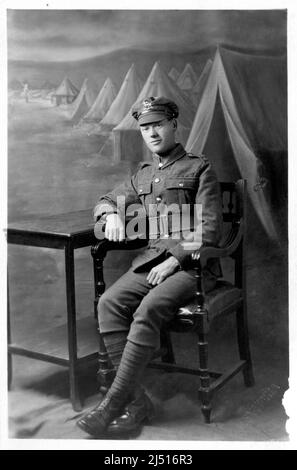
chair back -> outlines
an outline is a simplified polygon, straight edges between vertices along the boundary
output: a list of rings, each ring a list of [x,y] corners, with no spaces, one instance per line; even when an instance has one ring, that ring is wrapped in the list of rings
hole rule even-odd
[[[246,192],[246,180],[241,179],[236,182],[220,182],[220,186],[222,198],[223,220],[225,222],[231,222],[232,224],[240,222],[240,218],[244,220],[245,216]]]
[[[222,247],[230,245],[238,236],[241,231],[241,240],[236,249],[232,253],[230,257],[234,259],[235,264],[234,275],[234,284],[241,289],[245,284],[245,274],[244,270],[245,260],[245,230],[246,208],[246,180],[240,179],[235,182],[220,182],[221,193],[222,197],[223,221],[228,228],[222,243]]]

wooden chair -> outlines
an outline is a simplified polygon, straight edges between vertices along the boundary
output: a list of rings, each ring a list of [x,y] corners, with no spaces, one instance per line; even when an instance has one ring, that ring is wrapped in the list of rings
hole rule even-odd
[[[201,409],[206,423],[210,423],[211,409],[211,401],[215,392],[221,388],[233,377],[238,373],[242,371],[246,387],[254,385],[254,381],[249,342],[247,315],[245,261],[246,181],[239,180],[235,183],[220,183],[221,187],[223,206],[223,219],[228,228],[227,233],[220,247],[204,247],[193,254],[192,260],[198,287],[193,295],[193,302],[178,311],[174,320],[166,325],[166,330],[161,331],[161,348],[159,352],[160,362],[151,361],[150,367],[159,368],[166,370],[198,375],[200,379],[199,397],[201,402]],[[212,320],[217,317],[228,314],[235,314],[236,318],[239,359],[235,364],[223,373],[209,371],[208,358],[208,333]],[[117,243],[102,240],[92,247],[92,253],[94,266],[95,296],[94,307],[96,316],[98,300],[105,290],[103,272],[103,262],[106,254],[109,250],[122,249],[135,249],[146,244],[144,240],[139,240]],[[193,331],[198,334],[198,369],[177,366],[170,337],[170,331],[181,332]],[[223,280],[219,280],[215,289],[205,295],[203,291],[203,283],[201,266],[207,258],[216,258],[231,257],[234,261],[234,281],[230,283]],[[108,387],[112,379],[113,373],[104,344],[99,331],[99,368],[98,375],[100,383],[103,389]]]

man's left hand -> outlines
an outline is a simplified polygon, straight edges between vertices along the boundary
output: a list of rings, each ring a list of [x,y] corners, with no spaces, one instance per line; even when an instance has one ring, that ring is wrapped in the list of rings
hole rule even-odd
[[[176,271],[179,266],[179,262],[178,261],[174,256],[170,256],[170,257],[158,265],[152,268],[147,277],[147,281],[151,284],[153,285],[157,285],[164,281],[165,279]]]

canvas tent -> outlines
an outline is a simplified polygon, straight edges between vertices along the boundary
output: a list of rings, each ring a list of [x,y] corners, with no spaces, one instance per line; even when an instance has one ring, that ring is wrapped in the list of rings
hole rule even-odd
[[[115,87],[110,78],[107,78],[96,99],[93,104],[89,110],[82,119],[82,122],[91,123],[96,123],[100,122],[110,107],[116,96],[116,91]]]
[[[137,75],[134,64],[132,64],[125,77],[119,91],[117,95],[106,114],[100,123],[100,127],[111,130],[114,127],[118,125],[125,116],[134,102],[136,100],[141,88],[141,83],[139,78]]]
[[[195,111],[192,103],[179,88],[174,81],[170,79],[166,73],[161,69],[160,65],[157,61],[153,67],[149,76],[136,101],[141,101],[150,96],[165,96],[175,101],[179,108],[180,114],[178,121],[178,135],[180,143],[185,143],[193,121]],[[132,160],[139,161],[148,158],[149,154],[143,142],[138,128],[137,121],[131,116],[131,108],[125,117],[118,126],[113,129],[114,147],[114,157],[116,161],[125,160]]]
[[[183,71],[176,82],[179,87],[183,90],[187,92],[191,91],[195,85],[198,79],[198,78],[191,64],[187,63]]]
[[[214,62],[210,59],[208,59],[202,71],[198,80],[192,90],[192,96],[194,103],[198,105],[198,103],[199,103],[209,75],[212,66],[212,62]]]
[[[216,54],[196,115],[186,148],[193,153],[206,153],[213,164],[220,180],[232,179],[237,169],[241,176],[247,180],[248,194],[256,212],[270,238],[278,239],[276,219],[273,215],[273,208],[276,201],[276,195],[283,196],[279,192],[285,191],[287,139],[286,104],[286,58],[244,54],[220,48]],[[219,113],[221,113],[221,124],[225,129],[226,135],[220,138]],[[227,148],[227,139],[230,144],[230,149],[234,157],[233,164]],[[215,145],[219,146],[221,141],[221,148],[215,148]]]
[[[180,75],[180,74],[175,67],[172,67],[169,73],[168,74],[171,79],[176,82],[178,79]]]
[[[59,86],[55,91],[52,96],[52,99],[54,103],[58,106],[61,104],[67,104],[72,103],[77,96],[78,94],[78,90],[72,83],[68,77],[65,77]]]
[[[75,123],[79,121],[82,116],[84,116],[89,109],[92,105],[95,99],[95,94],[91,88],[88,84],[88,79],[86,78],[83,82],[79,93],[76,99],[67,107],[66,112],[68,119]]]

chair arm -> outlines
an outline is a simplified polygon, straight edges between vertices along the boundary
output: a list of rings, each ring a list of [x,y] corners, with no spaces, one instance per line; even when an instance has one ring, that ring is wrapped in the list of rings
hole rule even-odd
[[[103,269],[104,259],[108,251],[115,250],[133,250],[141,248],[147,245],[147,241],[142,239],[128,240],[121,242],[113,242],[106,239],[101,239],[96,244],[91,247],[91,254],[93,258],[94,278],[95,297],[94,302],[94,315],[97,319],[97,307],[99,299],[105,291],[105,285]]]
[[[94,233],[95,237],[99,240],[97,244],[93,247],[97,252],[106,253],[107,251],[118,250],[133,250],[141,248],[147,245],[148,241],[145,237],[145,233],[143,234],[144,238],[126,239],[120,242],[115,242],[107,240],[103,235],[105,231],[106,220],[101,220],[97,221],[94,227]],[[126,217],[126,222],[129,222],[130,217]]]
[[[119,250],[135,250],[146,246],[148,242],[146,239],[144,239],[124,240],[120,242],[116,242],[110,241],[105,238],[100,239],[98,233],[102,234],[105,230],[106,221],[104,220],[103,222],[101,221],[96,222],[94,229],[95,236],[99,241],[91,248],[92,256],[98,256],[104,258],[108,251]]]
[[[147,240],[135,239],[137,240],[128,240],[130,241],[125,240],[121,242],[113,242],[105,239],[98,242],[97,244],[93,245],[91,250],[93,256],[95,255],[104,257],[108,251],[119,250],[136,250],[145,247],[147,244]]]
[[[218,258],[227,257],[231,255],[235,252],[239,245],[243,237],[243,224],[240,222],[236,228],[232,228],[229,234],[224,243],[221,247],[204,246],[197,250],[192,254],[192,259],[194,266],[198,268],[202,264],[204,265],[208,258]]]

